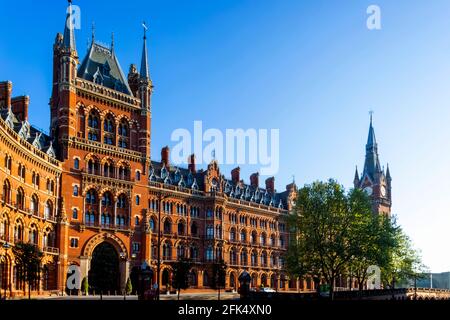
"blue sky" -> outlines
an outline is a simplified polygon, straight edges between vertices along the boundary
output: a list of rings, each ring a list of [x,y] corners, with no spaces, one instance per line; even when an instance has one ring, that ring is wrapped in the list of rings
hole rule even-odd
[[[393,180],[393,212],[422,253],[425,263],[435,272],[450,270],[450,255],[447,250],[450,221],[450,186],[447,181],[450,176],[450,125],[450,21],[448,17],[450,2],[444,0],[422,1],[259,1],[207,0],[175,1],[129,1],[123,2],[74,0],[81,9],[81,30],[76,31],[77,48],[81,59],[86,52],[86,44],[91,34],[91,22],[96,21],[96,39],[109,44],[112,31],[115,35],[115,49],[125,73],[130,63],[139,63],[142,43],[141,20],[149,23],[149,55],[151,76],[154,82],[152,136],[153,158],[159,160],[161,146],[169,144],[172,131],[178,128],[193,129],[194,120],[202,120],[204,128],[231,128],[280,129],[280,169],[276,177],[276,187],[281,192],[294,176],[297,184],[302,185],[318,179],[335,178],[347,187],[352,187],[355,165],[362,169],[369,119],[368,110],[374,110],[374,123],[382,164],[389,163]],[[30,121],[37,126],[46,129],[49,125],[49,100],[51,92],[52,46],[56,33],[63,31],[66,1],[5,1],[1,0],[0,28],[5,31],[0,42],[0,80],[12,80],[14,95],[26,94],[31,96]],[[366,9],[371,3],[381,7],[382,30],[372,32],[366,28]],[[241,174],[246,179],[257,167],[241,165]],[[231,167],[225,166],[221,168],[228,177]]]

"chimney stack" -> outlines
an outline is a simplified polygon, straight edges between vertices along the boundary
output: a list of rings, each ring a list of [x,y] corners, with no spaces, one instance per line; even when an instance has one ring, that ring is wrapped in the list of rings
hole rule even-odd
[[[270,177],[265,180],[266,188],[266,189],[269,193],[273,193],[275,189],[274,188],[274,177]]]
[[[20,97],[15,97],[11,99],[12,111],[20,121],[24,121],[27,120],[28,116],[28,110],[29,102],[30,100],[28,96],[18,96]]]
[[[196,173],[196,169],[195,154],[191,154],[188,158],[188,168],[190,172],[194,174]]]
[[[234,168],[231,172],[231,175],[233,183],[236,184],[240,181],[240,167],[238,167]]]
[[[0,102],[3,102],[3,108],[9,108],[11,105],[12,86],[12,82],[8,81],[3,81],[5,82],[0,82]]]
[[[164,146],[161,151],[161,155],[162,163],[164,163],[165,167],[168,168],[169,168],[169,152],[170,150],[168,146]]]
[[[255,173],[253,173],[250,177],[250,182],[252,187],[257,188],[259,185],[259,173],[257,172]]]

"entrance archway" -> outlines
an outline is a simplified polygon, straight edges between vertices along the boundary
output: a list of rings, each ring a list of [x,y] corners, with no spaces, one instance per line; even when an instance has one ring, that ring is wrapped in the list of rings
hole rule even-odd
[[[88,278],[89,276],[89,283],[92,289],[97,293],[109,294],[113,294],[120,291],[120,280],[119,257],[117,252],[113,245],[107,242],[103,242],[97,245],[93,251],[91,263]]]

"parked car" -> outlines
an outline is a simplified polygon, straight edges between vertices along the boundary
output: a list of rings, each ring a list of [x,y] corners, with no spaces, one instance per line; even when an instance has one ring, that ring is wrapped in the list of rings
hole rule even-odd
[[[267,287],[265,287],[260,291],[268,293],[272,293],[276,292],[273,288]]]

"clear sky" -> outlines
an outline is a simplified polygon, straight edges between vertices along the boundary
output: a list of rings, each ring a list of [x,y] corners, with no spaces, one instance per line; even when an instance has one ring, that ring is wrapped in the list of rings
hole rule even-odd
[[[178,128],[193,129],[194,120],[202,120],[204,128],[231,128],[280,129],[280,169],[276,177],[276,188],[281,192],[294,176],[298,185],[333,177],[350,189],[356,164],[362,169],[369,122],[368,110],[374,110],[374,124],[382,165],[389,164],[393,180],[393,213],[421,251],[425,262],[434,272],[450,271],[450,254],[448,250],[450,227],[450,124],[450,4],[449,0],[417,1],[406,0],[388,1],[319,1],[206,0],[176,1],[101,1],[73,0],[81,9],[81,30],[76,31],[77,48],[81,58],[86,52],[86,44],[91,35],[91,22],[95,21],[97,39],[109,44],[112,31],[115,35],[115,51],[126,74],[129,64],[140,62],[142,35],[141,21],[146,20],[149,26],[149,55],[151,76],[154,82],[152,136],[153,158],[159,161],[161,146],[170,145],[171,132]],[[1,1],[0,24],[0,80],[12,80],[15,95],[26,94],[31,97],[30,123],[48,130],[52,66],[52,46],[56,33],[63,31],[67,1]],[[374,3],[381,8],[382,29],[375,31],[366,29],[366,8]],[[241,173],[247,182],[255,166],[241,166]],[[225,166],[221,169],[228,177],[231,167]]]

